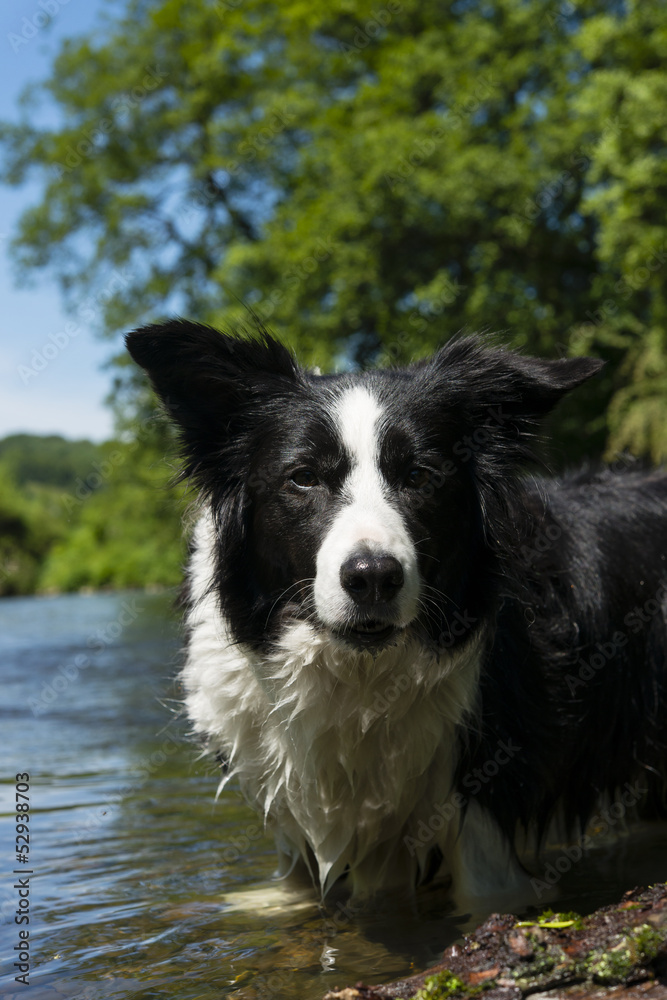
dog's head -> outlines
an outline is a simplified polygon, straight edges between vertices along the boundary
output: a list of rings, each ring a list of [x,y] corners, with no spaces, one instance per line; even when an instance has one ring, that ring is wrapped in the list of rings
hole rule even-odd
[[[585,358],[544,361],[485,346],[477,337],[451,341],[431,359],[405,369],[322,376],[300,369],[289,351],[261,330],[256,338],[233,338],[196,323],[178,321],[139,329],[126,338],[131,355],[148,373],[155,389],[181,430],[186,475],[197,484],[213,511],[218,539],[216,584],[234,638],[259,648],[278,638],[284,623],[305,620],[351,648],[377,650],[409,633],[448,649],[468,640],[489,608],[487,576],[497,530],[519,467],[529,459],[533,425],[569,390],[599,371],[601,362]]]

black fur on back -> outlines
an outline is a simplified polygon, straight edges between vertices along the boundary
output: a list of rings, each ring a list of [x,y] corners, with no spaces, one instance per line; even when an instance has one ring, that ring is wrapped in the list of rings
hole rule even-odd
[[[502,579],[494,636],[479,689],[480,723],[477,740],[464,739],[459,771],[461,776],[491,760],[499,738],[511,740],[523,748],[490,782],[480,784],[479,803],[489,808],[509,837],[515,833],[517,821],[526,826],[533,820],[543,830],[559,804],[570,833],[584,826],[602,797],[631,784],[644,816],[667,816],[667,476],[661,472],[627,472],[619,473],[578,473],[560,481],[522,482],[517,522],[523,526],[514,546],[502,552],[496,568]]]

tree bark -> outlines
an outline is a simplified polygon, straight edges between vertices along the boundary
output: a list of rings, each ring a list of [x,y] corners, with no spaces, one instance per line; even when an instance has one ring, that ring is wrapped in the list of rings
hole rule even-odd
[[[512,915],[491,915],[476,931],[445,951],[441,962],[423,973],[385,985],[367,986],[362,984],[328,992],[324,1000],[437,1000],[518,1000],[530,996],[539,1000],[667,1000],[667,884],[659,884],[645,890],[636,889],[626,893],[619,904],[605,907],[584,918],[571,914],[545,913],[534,921],[520,921]]]

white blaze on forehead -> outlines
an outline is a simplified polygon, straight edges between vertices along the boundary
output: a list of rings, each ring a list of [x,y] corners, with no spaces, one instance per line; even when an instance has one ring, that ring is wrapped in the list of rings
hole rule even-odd
[[[377,464],[379,422],[382,415],[382,410],[376,398],[364,387],[358,386],[344,393],[338,401],[335,413],[339,435],[348,453],[357,464],[366,463]]]
[[[385,502],[382,478],[379,467],[379,434],[381,430],[382,409],[377,401],[369,391],[360,386],[347,391],[340,399],[336,414],[340,436],[351,463],[351,471],[344,487],[345,493],[353,501],[355,508],[356,531],[366,540],[381,542],[385,540],[386,529],[377,507]],[[364,534],[364,523],[368,528]]]
[[[396,624],[405,626],[415,617],[419,592],[419,578],[415,548],[400,514],[391,501],[391,490],[382,475],[379,464],[380,440],[383,427],[383,411],[379,402],[366,387],[358,386],[346,391],[339,399],[334,411],[334,419],[351,467],[343,486],[344,505],[333,521],[318,553],[314,591],[317,614],[326,625],[342,626],[354,610],[354,603],[341,586],[340,577],[341,566],[353,553],[363,551],[394,556],[403,566],[404,584],[396,598]]]

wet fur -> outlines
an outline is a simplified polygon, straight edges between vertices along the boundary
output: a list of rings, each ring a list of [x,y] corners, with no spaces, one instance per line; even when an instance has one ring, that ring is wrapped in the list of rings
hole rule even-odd
[[[667,816],[667,476],[659,472],[580,474],[560,480],[536,479],[524,473],[533,463],[537,424],[563,394],[596,373],[601,364],[589,358],[547,362],[512,354],[471,337],[450,342],[431,359],[400,370],[321,376],[300,369],[289,352],[266,334],[239,340],[197,324],[177,321],[129,334],[128,345],[181,429],[185,473],[199,488],[202,506],[190,569],[189,650],[183,674],[189,717],[212,751],[223,753],[246,795],[275,833],[283,873],[303,861],[324,892],[345,872],[355,892],[366,893],[395,884],[412,885],[438,871],[451,875],[460,893],[488,893],[518,887],[524,877],[514,848],[528,833],[535,844],[556,816],[575,838],[601,801],[612,801],[629,781],[642,788],[639,806],[644,815]],[[406,566],[406,585],[391,611],[398,630],[385,648],[358,649],[341,634],[350,603],[337,586],[337,561],[366,533],[370,551],[392,549]],[[316,466],[323,488],[303,494],[285,485],[294,465]],[[412,462],[432,469],[431,489],[407,490],[404,471]]]

